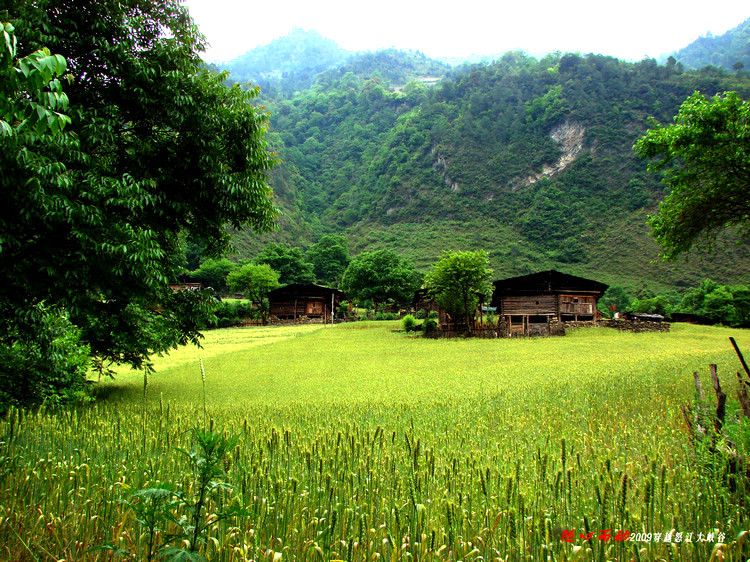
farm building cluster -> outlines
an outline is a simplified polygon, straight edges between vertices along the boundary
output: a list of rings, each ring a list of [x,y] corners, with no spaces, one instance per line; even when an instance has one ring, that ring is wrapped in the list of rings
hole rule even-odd
[[[603,319],[596,304],[608,288],[607,284],[551,270],[494,281],[491,300],[478,306],[475,326],[469,327],[456,321],[440,308],[424,288],[416,292],[410,312],[420,312],[436,316],[441,331],[445,336],[465,334],[467,330],[484,337],[525,336],[547,336],[563,334],[566,326],[605,325],[636,331],[668,330],[670,325],[661,323],[662,316],[630,318],[638,322],[629,324]],[[352,317],[350,304],[348,313],[342,313],[342,305],[346,303],[346,295],[340,290],[315,284],[293,283],[268,292],[268,317],[271,324],[302,323],[330,323]],[[170,285],[173,291],[196,290],[203,288],[199,282]]]
[[[495,336],[545,336],[563,333],[565,324],[573,323],[577,325],[601,322],[601,315],[597,308],[597,303],[609,286],[600,282],[570,275],[552,270],[495,281],[493,294],[489,306],[483,306],[479,313],[490,311],[496,323],[485,330],[495,330]],[[293,284],[269,292],[270,317],[274,323],[304,322],[330,322],[346,298],[341,291],[314,284]],[[445,332],[459,331],[452,319],[432,301],[426,291],[420,290],[415,296],[412,306],[413,310],[434,311],[438,314],[440,328]]]

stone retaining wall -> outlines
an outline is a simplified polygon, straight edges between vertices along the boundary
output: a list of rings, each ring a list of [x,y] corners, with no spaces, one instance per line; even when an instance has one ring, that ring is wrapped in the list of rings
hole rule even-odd
[[[566,328],[593,327],[605,327],[618,329],[620,331],[628,331],[636,333],[651,332],[670,332],[670,323],[651,322],[634,320],[634,321],[622,319],[604,319],[595,324],[593,321],[565,322]]]

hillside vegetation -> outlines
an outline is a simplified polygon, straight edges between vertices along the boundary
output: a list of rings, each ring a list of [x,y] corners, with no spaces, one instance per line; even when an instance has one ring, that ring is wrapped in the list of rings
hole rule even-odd
[[[734,28],[719,36],[708,35],[698,38],[687,46],[670,55],[687,69],[696,69],[711,65],[732,72],[746,70],[750,70],[750,18]]]
[[[750,92],[750,79],[714,68],[685,72],[677,65],[659,66],[650,58],[634,64],[604,56],[556,53],[539,60],[512,51],[490,64],[467,65],[452,69],[435,84],[441,68],[416,53],[388,52],[361,54],[341,66],[318,75],[315,84],[286,98],[273,95],[262,100],[272,111],[270,140],[282,159],[271,178],[284,210],[283,230],[268,238],[238,240],[239,255],[250,256],[271,240],[307,246],[323,233],[345,233],[354,252],[389,247],[407,256],[424,270],[445,250],[487,249],[498,278],[554,268],[634,289],[647,286],[654,290],[697,285],[707,277],[722,282],[748,282],[748,245],[730,243],[713,258],[694,254],[689,262],[666,266],[658,261],[658,248],[649,235],[645,220],[665,194],[659,180],[632,151],[632,144],[646,131],[651,117],[664,124],[672,120],[681,102],[696,89],[708,95],[734,89],[746,98]]]

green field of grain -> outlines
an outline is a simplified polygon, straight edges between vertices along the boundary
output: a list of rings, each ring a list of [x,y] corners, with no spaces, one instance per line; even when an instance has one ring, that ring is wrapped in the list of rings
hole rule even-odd
[[[179,507],[150,534],[129,503],[135,491],[167,484],[189,496],[198,486],[189,459],[196,426],[238,439],[222,460],[222,480],[232,487],[219,487],[207,498],[200,552],[209,560],[747,560],[750,555],[747,481],[727,475],[727,461],[695,449],[679,408],[694,402],[693,371],[702,373],[704,388],[711,390],[708,365],[715,362],[732,410],[739,363],[727,338],[733,335],[742,349],[750,350],[750,332],[675,324],[669,334],[630,334],[607,329],[579,329],[562,338],[495,340],[431,340],[398,333],[398,323],[374,322],[335,326],[256,327],[207,331],[203,349],[182,348],[158,360],[144,392],[143,373],[121,372],[114,381],[103,382],[99,402],[66,412],[11,413],[0,427],[0,557],[9,560],[146,560],[152,543],[155,561],[184,514]]]

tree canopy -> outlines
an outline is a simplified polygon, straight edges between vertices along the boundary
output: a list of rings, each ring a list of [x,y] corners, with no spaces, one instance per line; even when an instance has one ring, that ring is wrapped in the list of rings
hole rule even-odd
[[[264,323],[267,317],[268,309],[267,294],[274,289],[280,286],[278,272],[274,271],[268,264],[257,264],[249,263],[229,273],[227,277],[227,284],[233,291],[242,293],[254,303],[256,303],[261,312]]]
[[[351,260],[347,240],[344,236],[336,235],[325,235],[308,250],[306,257],[313,265],[315,276],[323,283],[329,286],[336,286],[342,277]]]
[[[343,275],[339,288],[345,293],[357,299],[372,300],[376,311],[380,303],[406,304],[412,301],[415,292],[420,283],[420,275],[408,261],[391,250],[385,249],[376,251],[362,253],[353,258]]]
[[[11,199],[16,193],[10,189],[9,181],[14,180],[37,196],[42,183],[59,186],[63,169],[52,153],[56,147],[76,147],[75,139],[62,132],[71,120],[64,113],[68,106],[68,98],[62,90],[60,77],[65,72],[67,64],[64,58],[43,48],[18,59],[15,30],[11,23],[1,23],[0,63],[0,184]],[[59,307],[46,305],[40,301],[15,310],[10,307],[6,295],[0,298],[0,408],[12,403],[23,403],[44,398],[53,404],[82,396],[85,390],[85,380],[90,348],[81,339],[80,330],[70,322],[67,312]],[[0,214],[0,261],[13,247],[13,233],[5,231],[16,217]],[[46,172],[40,179],[37,173],[40,168]]]
[[[266,246],[260,254],[255,259],[255,263],[262,264],[268,264],[272,269],[278,273],[280,283],[285,285],[295,283],[305,284],[314,283],[316,279],[313,270],[313,265],[305,260],[302,251],[298,248],[273,243]]]
[[[718,234],[726,228],[734,227],[742,237],[750,233],[750,104],[731,92],[708,98],[696,91],[681,106],[673,124],[655,126],[633,146],[640,157],[657,159],[648,168],[653,171],[664,171],[663,181],[671,191],[660,205],[658,214],[648,218],[653,234],[660,245],[665,259],[673,259],[695,246],[710,249]]]
[[[489,266],[489,256],[485,250],[456,252],[452,251],[444,251],[442,256],[425,278],[425,285],[440,307],[444,310],[456,321],[462,320],[467,326],[471,326],[471,322],[478,305],[483,302],[488,302],[492,292],[492,277],[493,271]]]
[[[207,287],[212,289],[217,292],[225,292],[227,288],[226,280],[229,273],[238,268],[238,265],[226,258],[219,259],[209,258],[201,263],[199,268],[188,273],[189,277],[202,283]]]
[[[167,285],[182,271],[185,239],[201,240],[208,254],[218,255],[228,244],[227,226],[265,231],[273,227],[277,213],[265,175],[276,159],[265,147],[266,113],[250,104],[257,92],[222,86],[223,77],[204,70],[199,56],[203,40],[185,9],[175,0],[135,0],[128,2],[89,0],[73,3],[62,0],[9,0],[0,11],[0,22],[10,22],[19,38],[17,48],[20,60],[14,69],[5,51],[2,58],[0,179],[5,207],[0,222],[0,311],[4,346],[19,340],[18,324],[43,302],[47,310],[59,310],[80,333],[80,339],[101,367],[112,362],[147,368],[149,355],[199,339],[198,327],[211,315],[211,298],[200,293],[172,293]],[[31,61],[26,58],[44,48],[61,56]],[[60,87],[64,59],[67,63],[65,91],[70,102],[67,107]],[[5,46],[15,41],[5,25]]]

